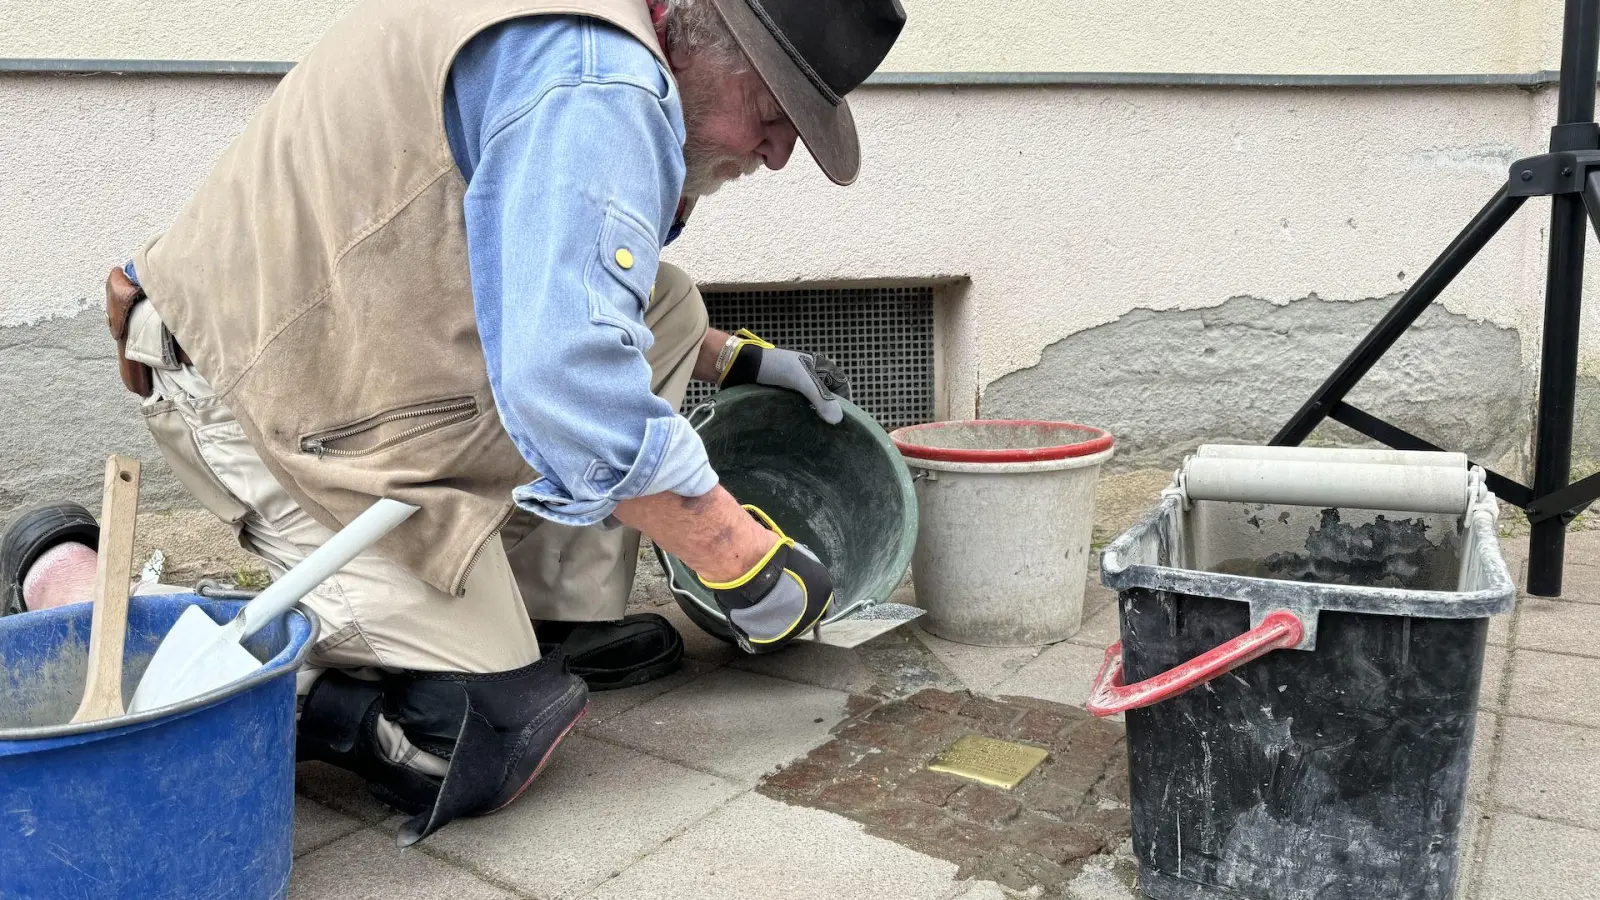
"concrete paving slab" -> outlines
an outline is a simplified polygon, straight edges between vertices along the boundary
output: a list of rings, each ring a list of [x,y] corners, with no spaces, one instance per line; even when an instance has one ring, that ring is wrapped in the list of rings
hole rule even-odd
[[[581,736],[571,737],[533,787],[508,809],[489,817],[459,820],[427,839],[428,851],[542,900],[577,897],[631,864],[671,836],[741,792],[739,785],[631,750]]]
[[[1501,552],[1510,571],[1514,582],[1520,591],[1525,588],[1525,582],[1529,535],[1525,532],[1514,536],[1501,536],[1500,545]]]
[[[1480,709],[1502,712],[1504,704],[1502,698],[1503,690],[1509,667],[1509,653],[1506,647],[1491,644],[1486,646],[1485,650],[1482,679],[1480,687],[1479,704]]]
[[[948,691],[962,691],[965,686],[949,665],[922,640],[923,634],[918,625],[914,623],[885,634],[856,648],[861,661],[873,672],[880,688],[889,696],[905,697],[930,688]]]
[[[732,802],[596,890],[591,897],[597,900],[836,900],[844,898],[893,898],[897,900],[942,900],[955,892],[957,866],[863,833],[861,826],[833,813],[791,806],[752,793]]]
[[[1490,772],[1494,761],[1494,748],[1497,732],[1503,727],[1501,717],[1488,713],[1479,713],[1475,726],[1468,790],[1469,798],[1476,801],[1486,800]]]
[[[362,779],[350,772],[322,762],[301,762],[296,767],[295,787],[298,794],[369,825],[380,822],[395,815],[395,811],[371,796]]]
[[[1600,613],[1592,605],[1560,599],[1530,597],[1519,598],[1520,608],[1515,645],[1520,648],[1568,653],[1600,658]]]
[[[327,845],[366,826],[361,821],[338,812],[306,798],[297,796],[295,800],[295,807],[292,844],[294,858]]]
[[[402,851],[395,849],[392,838],[369,829],[355,833],[296,861],[291,881],[288,900],[514,900],[516,895],[496,887],[466,871],[442,861],[416,849]]]
[[[1081,708],[1086,703],[1093,680],[1104,660],[1106,647],[1097,648],[1068,643],[1063,643],[1049,648],[996,688],[995,693],[1002,696],[1030,696]]]
[[[1113,602],[1101,603],[1091,612],[1086,608],[1084,622],[1082,628],[1068,640],[1072,643],[1098,649],[1102,652],[1113,643],[1121,639],[1118,606]]]
[[[1563,574],[1562,597],[1575,602],[1594,604],[1600,604],[1600,559],[1586,555],[1586,548],[1580,547],[1574,548],[1570,542],[1567,563]]]
[[[1508,644],[1510,637],[1510,627],[1515,614],[1515,606],[1513,610],[1501,615],[1491,617],[1487,639],[1487,643],[1492,646],[1502,646]],[[1520,604],[1523,596],[1519,595],[1516,602]]]
[[[948,641],[913,625],[906,630],[915,629],[915,637],[953,673],[965,689],[976,693],[991,694],[1000,683],[1011,677],[1040,654],[1041,648],[1002,648],[980,647]]]
[[[718,666],[744,655],[738,648],[709,634],[693,623],[675,602],[664,606],[630,607],[629,612],[654,612],[668,619],[683,637],[686,657],[703,660]]]
[[[730,663],[733,668],[852,694],[863,694],[873,691],[878,685],[875,675],[864,663],[856,649],[831,646],[802,641],[794,643],[778,653],[739,657]]]
[[[1541,818],[1558,819],[1571,824],[1600,828],[1600,731],[1508,716],[1503,725],[1501,766],[1496,779],[1494,798],[1498,806]]]
[[[1482,869],[1476,875],[1479,882],[1477,900],[1571,900],[1600,897],[1600,867],[1594,864],[1600,857],[1600,833],[1510,813],[1500,813],[1496,817]]]
[[[1600,729],[1600,693],[1588,686],[1600,685],[1600,660],[1531,650],[1517,650],[1511,665],[1511,687],[1507,713],[1563,722]]]
[[[579,732],[590,729],[656,697],[682,687],[719,666],[707,661],[686,656],[679,671],[639,686],[617,690],[591,692],[588,711],[578,726]]]
[[[1569,564],[1576,564],[1600,567],[1600,530],[1592,527],[1569,529],[1566,544],[1566,558]]]
[[[738,670],[722,668],[708,674],[682,688],[653,699],[598,726],[589,733],[697,769],[750,785],[776,766],[800,756],[829,739],[829,730],[846,717],[849,694]]]

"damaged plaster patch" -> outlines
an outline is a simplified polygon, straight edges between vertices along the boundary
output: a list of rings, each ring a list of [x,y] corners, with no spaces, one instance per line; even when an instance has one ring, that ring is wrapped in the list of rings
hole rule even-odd
[[[1507,175],[1511,165],[1519,155],[1517,149],[1510,146],[1485,146],[1479,147],[1428,150],[1418,152],[1414,158],[1419,165],[1471,174]]]
[[[1571,477],[1575,481],[1600,471],[1600,378],[1581,375],[1577,380],[1575,409]]]
[[[48,501],[73,500],[98,514],[106,458],[114,452],[134,456],[142,461],[141,507],[147,509],[194,503],[172,477],[142,421],[137,400],[121,385],[114,350],[102,311],[86,311],[72,317],[48,319],[31,326],[0,328],[0,396],[7,398],[0,410],[0,501],[0,526],[25,506]]]
[[[1116,321],[1077,333],[1046,347],[1037,366],[1003,376],[983,390],[983,417],[1064,420],[1107,428],[1118,439],[1117,466],[1172,466],[1200,443],[1212,441],[1264,443],[1277,431],[1356,345],[1398,297],[1341,303],[1310,298],[1279,306],[1259,298],[1236,297],[1213,309],[1168,311],[1136,310]],[[1531,376],[1524,370],[1519,332],[1450,312],[1437,305],[1431,307],[1347,398],[1354,405],[1447,448],[1461,450],[1492,464],[1514,460],[1532,421]],[[1333,422],[1319,430],[1320,438],[1347,442],[1359,437]]]

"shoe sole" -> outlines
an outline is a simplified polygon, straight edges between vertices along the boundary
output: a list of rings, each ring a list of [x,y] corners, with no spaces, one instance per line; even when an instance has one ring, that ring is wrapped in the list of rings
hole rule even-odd
[[[532,773],[510,798],[502,804],[487,811],[482,815],[489,815],[499,812],[517,800],[539,776],[556,750],[576,726],[588,714],[590,703],[586,701],[584,707],[555,740],[547,750]]]
[[[622,689],[638,686],[674,673],[682,668],[683,660],[683,650],[681,646],[667,654],[665,659],[649,663],[628,671],[622,676],[611,679],[602,679],[595,673],[573,672],[583,678],[591,692],[597,692]]]

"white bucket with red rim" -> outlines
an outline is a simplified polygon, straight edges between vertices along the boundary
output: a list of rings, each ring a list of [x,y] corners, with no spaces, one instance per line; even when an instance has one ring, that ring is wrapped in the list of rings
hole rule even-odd
[[[918,542],[911,562],[917,601],[928,613],[919,621],[932,634],[957,642],[987,646],[1036,646],[1065,640],[1080,628],[1094,517],[1094,501],[1099,469],[1113,454],[1113,436],[1101,429],[1069,423],[1003,420],[974,420],[933,423],[897,429],[891,436],[914,475],[919,508]]]

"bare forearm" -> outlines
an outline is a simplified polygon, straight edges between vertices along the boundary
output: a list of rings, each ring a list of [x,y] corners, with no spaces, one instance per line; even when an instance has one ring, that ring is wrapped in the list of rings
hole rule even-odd
[[[714,329],[708,329],[699,349],[693,375],[694,379],[710,382],[717,382],[719,375],[716,366],[718,355],[729,337],[727,333]]]
[[[687,498],[669,492],[621,501],[613,513],[618,520],[640,531],[709,581],[733,581],[756,566],[777,541],[777,536],[757,523],[723,487],[719,486],[702,497]]]

